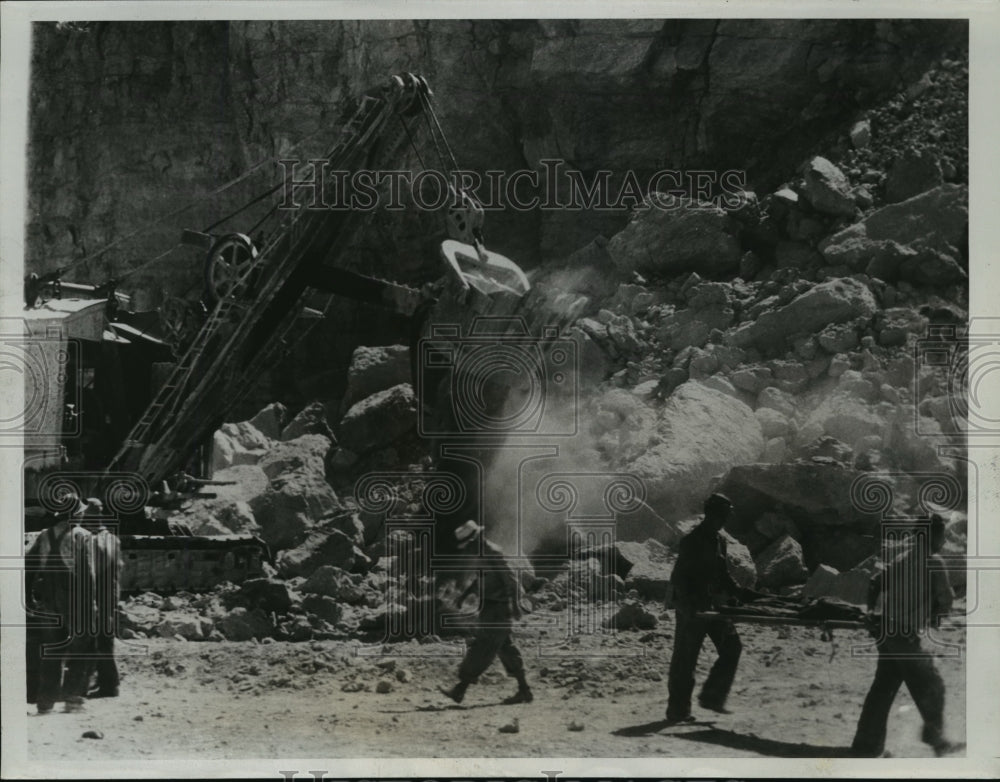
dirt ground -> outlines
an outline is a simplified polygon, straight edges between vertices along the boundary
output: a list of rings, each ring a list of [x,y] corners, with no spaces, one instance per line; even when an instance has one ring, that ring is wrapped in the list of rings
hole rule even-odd
[[[673,632],[673,617],[656,607],[660,620],[656,630],[566,637],[566,614],[537,611],[517,627],[516,639],[525,657],[535,702],[509,707],[500,702],[516,688],[497,662],[468,693],[461,707],[450,702],[436,688],[453,684],[462,644],[363,644],[333,641],[242,643],[200,643],[163,639],[142,641],[146,649],[129,647],[120,659],[123,678],[120,698],[88,701],[85,713],[33,716],[28,725],[30,755],[55,760],[310,757],[844,757],[874,671],[875,657],[852,656],[850,647],[870,641],[862,630],[836,630],[833,643],[821,639],[818,628],[739,625],[745,649],[726,715],[695,711],[700,721],[668,728],[663,721],[667,692],[666,677]],[[904,686],[892,709],[887,747],[895,757],[933,757],[931,750],[919,741],[921,718]],[[944,657],[937,661],[947,687],[946,720],[952,738],[965,740],[965,657]],[[703,681],[715,652],[708,640],[699,662],[698,681]],[[964,627],[942,627],[942,637],[964,646]],[[100,731],[103,740],[81,738],[84,731]],[[517,718],[518,733],[500,732]]]

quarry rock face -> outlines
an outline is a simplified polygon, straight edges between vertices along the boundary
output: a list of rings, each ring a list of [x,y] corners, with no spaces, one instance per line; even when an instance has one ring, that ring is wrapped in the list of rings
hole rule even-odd
[[[461,164],[470,169],[539,167],[542,158],[563,157],[584,171],[600,167],[650,174],[661,168],[741,168],[750,158],[760,160],[754,179],[782,162],[795,164],[812,142],[800,123],[804,113],[814,123],[843,112],[843,95],[870,102],[890,92],[899,79],[921,74],[935,52],[961,41],[963,25],[939,22],[930,36],[920,20],[902,20],[888,32],[871,20],[529,20],[345,21],[146,23],[125,35],[123,27],[98,22],[78,28],[39,27],[34,66],[64,86],[58,101],[41,96],[33,114],[32,199],[41,207],[29,225],[28,266],[42,273],[85,247],[96,247],[231,177],[233,161],[253,162],[290,150],[304,160],[328,147],[337,115],[365,89],[382,83],[393,73],[411,71],[426,76],[435,91],[439,114]],[[588,241],[596,224],[611,234],[624,225],[623,215],[588,212],[570,216],[555,210],[526,230],[521,217],[498,212],[489,216],[498,250],[528,264],[541,255],[566,254]],[[174,227],[161,226],[144,233],[137,248],[101,260],[121,272],[128,258],[149,257],[177,241]],[[166,283],[167,290],[198,273],[200,256],[186,252],[168,271],[153,269],[128,284]],[[193,228],[212,222],[240,202],[235,195],[198,206],[190,218]],[[480,90],[467,89],[468,74],[491,74]],[[86,85],[100,81],[107,86],[95,96]],[[108,184],[128,182],[119,192]],[[898,44],[887,48],[886,34]]]

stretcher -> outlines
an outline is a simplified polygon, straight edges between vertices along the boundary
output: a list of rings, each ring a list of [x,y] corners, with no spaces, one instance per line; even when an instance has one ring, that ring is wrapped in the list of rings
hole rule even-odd
[[[728,619],[734,622],[741,623],[765,625],[787,625],[811,627],[818,627],[824,630],[845,629],[867,629],[871,626],[865,622],[856,620],[812,618],[781,616],[770,616],[759,614],[747,614],[713,611],[703,611],[695,613],[697,618],[709,620],[714,619]]]

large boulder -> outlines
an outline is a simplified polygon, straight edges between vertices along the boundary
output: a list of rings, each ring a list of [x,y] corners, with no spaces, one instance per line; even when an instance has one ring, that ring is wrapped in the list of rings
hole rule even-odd
[[[268,405],[259,411],[249,422],[260,432],[272,440],[278,440],[287,421],[288,413],[286,406],[276,402]]]
[[[344,614],[344,609],[343,605],[333,598],[324,595],[310,594],[302,600],[302,608],[305,612],[321,619],[331,625],[335,625],[340,622]]]
[[[255,427],[250,421],[234,423],[225,423],[213,435],[211,467],[212,473],[237,465],[255,464],[265,455],[272,444],[272,440]]]
[[[720,533],[726,542],[726,551],[729,574],[737,585],[744,588],[751,589],[757,584],[757,569],[748,547],[728,532],[724,530]]]
[[[348,571],[353,569],[359,561],[368,560],[357,547],[351,538],[340,530],[332,529],[323,529],[310,531],[304,541],[295,548],[281,551],[276,562],[279,574],[286,579],[296,576],[311,576],[320,566],[329,565]]]
[[[352,574],[340,567],[332,565],[320,565],[307,579],[300,587],[300,591],[307,594],[321,595],[337,599],[340,602],[355,605],[366,603],[367,592],[362,585],[362,577],[358,574]]]
[[[775,387],[766,387],[759,392],[757,399],[757,410],[764,409],[768,409],[776,411],[786,418],[793,418],[796,412],[795,400],[788,394]]]
[[[416,428],[416,399],[410,383],[401,383],[372,395],[353,405],[344,416],[340,423],[340,441],[343,446],[360,455],[391,443]]]
[[[580,557],[585,560],[594,559],[599,563],[600,572],[623,578],[626,590],[635,590],[642,598],[663,600],[667,595],[672,564],[675,557],[667,547],[655,539],[650,539],[643,542],[621,541],[583,549],[580,553]]]
[[[260,608],[266,612],[274,612],[283,613],[289,610],[295,602],[297,598],[284,581],[274,578],[263,577],[246,580],[240,586],[240,597],[251,607]]]
[[[267,543],[277,549],[296,545],[319,520],[339,507],[336,495],[322,476],[304,472],[293,472],[281,476],[270,483],[272,488],[254,502],[255,516],[261,527],[261,535]]]
[[[738,347],[774,348],[783,344],[788,337],[798,334],[819,332],[830,324],[872,317],[878,309],[876,299],[867,286],[852,278],[839,278],[818,284],[793,299],[786,305],[763,312],[756,320],[743,324],[726,336],[727,342]]]
[[[227,639],[233,641],[248,641],[255,638],[259,639],[270,636],[274,631],[274,626],[266,613],[260,609],[249,610],[244,607],[237,607],[215,619],[215,628]]]
[[[280,439],[284,441],[293,440],[307,434],[317,434],[325,436],[332,441],[335,439],[328,423],[326,406],[322,402],[314,401],[303,408],[284,428],[281,433]]]
[[[122,628],[132,631],[140,631],[147,635],[156,632],[155,628],[160,624],[163,618],[163,613],[156,607],[130,601],[121,607],[118,616]]]
[[[861,473],[834,462],[800,462],[777,465],[765,464],[749,464],[734,466],[725,477],[717,489],[734,501],[734,515],[738,518],[753,516],[748,519],[752,524],[766,509],[758,502],[751,502],[763,496],[772,502],[764,504],[780,504],[789,511],[788,516],[799,523],[791,513],[792,509],[802,511],[812,517],[816,523],[831,524],[849,524],[867,520],[878,520],[878,515],[862,514],[856,508],[851,492],[851,486]]]
[[[847,178],[839,168],[825,158],[816,156],[804,168],[804,195],[817,211],[832,215],[850,217],[855,213],[855,205]]]
[[[874,436],[884,437],[889,431],[893,417],[892,405],[873,405],[842,390],[824,399],[806,418],[797,435],[797,442],[800,447],[806,447],[818,438],[828,436],[840,441],[856,451],[864,438]]]
[[[874,263],[869,273],[889,281],[899,278],[920,284],[941,285],[966,279],[967,275],[962,263],[963,249],[968,224],[967,189],[964,185],[945,184],[899,203],[888,205],[870,215],[865,219],[840,231],[821,243],[820,249],[830,266],[843,265],[862,270]]]
[[[176,517],[178,521],[183,521],[197,535],[239,534],[256,535],[262,530],[252,508],[257,500],[268,491],[269,482],[265,473],[257,465],[238,465],[218,471],[212,478],[224,485],[211,486],[208,493],[215,496],[196,497],[184,503]]]
[[[258,535],[261,531],[251,507],[247,502],[237,501],[231,504],[220,505],[211,510],[204,507],[199,511],[186,510],[184,515],[185,523],[194,535],[204,536],[223,535]]]
[[[621,389],[611,389],[590,400],[584,420],[589,427],[589,432],[597,448],[612,462],[623,463],[630,461],[645,452],[652,442],[656,426],[657,414],[654,408],[635,395]]]
[[[692,271],[715,276],[734,272],[738,269],[741,255],[737,225],[724,210],[713,205],[682,198],[677,206],[671,209],[650,206],[636,211],[630,223],[610,240],[607,248],[611,261],[618,270],[625,273],[638,272],[667,276]],[[670,196],[657,193],[650,196],[652,200],[660,199],[667,200]]]
[[[807,598],[832,597],[863,608],[867,606],[869,584],[873,574],[871,568],[866,568],[861,565],[843,573],[828,565],[821,564],[810,575],[803,588],[802,597]]]
[[[757,519],[766,512],[777,511],[792,521],[798,531],[806,564],[811,567],[824,563],[845,571],[878,550],[878,531],[882,511],[873,508],[854,483],[863,473],[829,459],[819,462],[789,462],[778,464],[751,464],[735,466],[717,487],[735,503],[731,527],[737,535],[758,534],[754,526]]]
[[[197,641],[204,640],[211,632],[213,628],[213,622],[209,619],[181,611],[168,611],[163,616],[162,621],[155,627],[155,631],[161,638],[172,638],[179,636],[190,641]]]
[[[358,346],[352,355],[348,370],[347,385],[340,409],[345,412],[357,402],[379,392],[403,383],[411,382],[411,364],[409,348],[403,345],[391,345],[387,346]]]
[[[267,491],[257,496],[251,504],[263,538],[268,544],[277,549],[292,547],[303,541],[307,534],[319,521],[339,508],[338,498],[326,480],[324,459],[331,446],[329,438],[316,434],[307,434],[296,439],[277,444],[259,464],[260,468],[270,479]]]
[[[757,556],[755,563],[759,582],[762,586],[773,589],[792,584],[802,583],[809,574],[804,562],[801,545],[790,534],[785,534],[775,540]]]
[[[699,511],[713,477],[738,464],[755,461],[762,452],[764,444],[759,423],[750,407],[733,397],[695,381],[688,381],[677,388],[660,410],[656,411],[649,435],[649,445],[637,456],[624,463],[625,471],[639,478],[646,488],[648,502],[668,521],[685,518]]]
[[[332,445],[329,438],[319,434],[307,434],[293,440],[275,443],[258,465],[271,481],[293,472],[310,472],[323,474],[325,467],[325,458]]]
[[[769,511],[757,518],[754,523],[754,530],[767,541],[772,541],[787,534],[797,539],[799,533],[793,521],[781,513]]]
[[[761,427],[762,434],[765,439],[769,439],[777,437],[784,437],[792,433],[792,422],[783,414],[773,409],[761,407],[755,411],[755,415]]]

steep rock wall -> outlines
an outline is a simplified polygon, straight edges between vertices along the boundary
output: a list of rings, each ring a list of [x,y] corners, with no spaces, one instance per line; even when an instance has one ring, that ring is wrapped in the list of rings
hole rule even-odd
[[[259,161],[309,139],[294,153],[303,158],[328,147],[343,113],[361,91],[402,70],[425,74],[435,91],[439,113],[461,166],[479,170],[535,168],[543,157],[561,158],[581,172],[635,170],[641,178],[660,168],[746,168],[751,185],[770,186],[835,124],[849,123],[853,111],[917,78],[940,51],[963,44],[968,31],[962,21],[786,20],[403,20],[395,21],[94,23],[83,25],[38,24],[34,29],[27,267],[46,271],[91,253],[123,234],[139,233],[80,270],[80,277],[98,278],[132,268],[174,244],[180,227],[204,227],[229,209],[246,190],[207,199],[149,229],[145,222],[173,212]],[[568,254],[601,231],[610,234],[625,222],[623,213],[505,212],[489,214],[489,242],[528,266]],[[184,251],[130,279],[129,286],[156,297],[161,289],[179,291],[197,272],[198,254]]]

